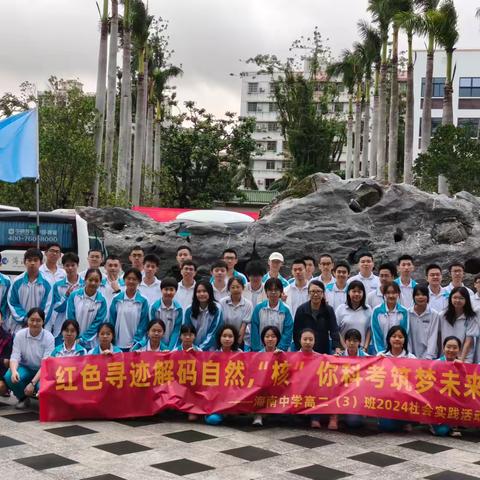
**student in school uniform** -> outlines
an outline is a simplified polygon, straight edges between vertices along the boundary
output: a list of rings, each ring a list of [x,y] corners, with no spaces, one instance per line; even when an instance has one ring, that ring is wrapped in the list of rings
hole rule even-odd
[[[121,279],[122,269],[120,259],[117,255],[109,254],[105,261],[105,270],[106,274],[102,277],[102,281],[99,290],[105,298],[107,303],[107,309],[109,310],[113,300],[113,298],[125,289],[125,283],[122,277]]]
[[[162,340],[166,329],[165,323],[160,319],[153,319],[148,323],[147,330],[147,334],[145,338],[139,342],[138,342],[132,347],[131,351],[144,352],[150,351],[154,352],[169,351]],[[172,280],[175,282],[175,279]]]
[[[190,247],[186,245],[182,245],[177,248],[176,255],[176,264],[169,269],[165,275],[165,277],[174,277],[179,283],[182,279],[181,270],[182,266],[185,261],[192,261],[193,259],[192,255],[192,251]]]
[[[134,344],[143,340],[146,334],[149,316],[149,310],[148,301],[138,292],[138,287],[142,279],[142,273],[137,269],[132,267],[126,270],[124,275],[125,287],[125,291],[115,296],[110,307],[109,320],[115,328],[116,345],[124,351],[130,350]]]
[[[262,281],[265,284],[268,279],[273,278],[277,278],[281,282],[284,289],[288,286],[288,280],[281,275],[280,271],[284,263],[284,259],[283,255],[279,252],[274,252],[270,254],[268,261],[268,269],[267,273],[263,276]]]
[[[335,310],[341,305],[345,304],[347,296],[347,283],[350,272],[350,265],[346,262],[341,261],[336,263],[334,270],[335,281],[325,286],[325,296],[327,304],[331,306]]]
[[[107,322],[100,325],[97,332],[98,338],[98,345],[96,346],[87,353],[90,355],[111,355],[117,353],[121,353],[124,351],[115,345],[115,332],[114,328],[112,324]]]
[[[475,293],[469,288],[465,286],[463,282],[465,274],[465,267],[463,263],[459,262],[454,262],[449,265],[449,272],[451,277],[451,281],[449,285],[445,287],[445,290],[449,295],[455,287],[465,287],[471,297]]]
[[[173,350],[179,341],[180,330],[183,319],[183,311],[181,306],[175,299],[178,285],[175,278],[171,277],[167,277],[162,280],[161,289],[162,297],[151,305],[149,316],[150,321],[157,320],[161,320],[164,324],[164,332],[162,338],[162,345],[165,350]]]
[[[264,265],[259,261],[252,261],[247,264],[246,271],[248,277],[248,281],[245,287],[244,292],[244,297],[250,301],[254,307],[267,299],[262,280],[266,272]]]
[[[61,257],[62,253],[60,244],[56,242],[52,242],[47,244],[44,259],[44,263],[41,265],[39,270],[47,281],[53,286],[57,282],[65,278],[66,274],[64,270],[57,265]]]
[[[195,344],[195,340],[197,333],[196,328],[191,324],[182,324],[180,331],[180,339],[179,344],[175,347],[174,351],[182,351],[186,352],[203,351]]]
[[[51,354],[52,357],[63,357],[82,356],[88,353],[76,340],[80,334],[80,328],[78,322],[75,320],[65,320],[61,327],[61,333],[63,342],[57,345]]]
[[[131,268],[135,268],[141,272],[142,273],[143,273],[144,263],[145,251],[142,246],[137,245],[133,247],[130,250],[128,258],[130,263]]]
[[[183,313],[185,313],[186,309],[192,304],[194,291],[196,283],[195,278],[197,270],[197,264],[191,260],[185,260],[182,265],[180,272],[181,272],[182,280],[179,281],[175,299],[179,304],[182,308]]]
[[[379,286],[373,291],[369,293],[367,291],[367,298],[366,303],[373,309],[380,305],[384,302],[384,298],[382,290],[388,284],[392,283],[397,276],[397,271],[395,266],[392,262],[388,262],[381,265],[378,270]]]
[[[394,280],[399,285],[401,293],[400,296],[400,304],[409,310],[413,305],[413,290],[417,283],[416,281],[412,279],[412,274],[414,270],[414,262],[413,257],[407,254],[399,256],[398,263],[398,267],[399,277]]]
[[[373,274],[374,264],[373,255],[369,252],[365,252],[360,255],[359,259],[358,264],[359,273],[349,279],[349,282],[356,280],[360,280],[364,284],[367,295],[371,292],[376,290],[379,285],[379,280],[377,276]]]
[[[160,261],[157,255],[153,254],[146,254],[144,260],[142,280],[139,286],[139,291],[147,300],[151,307],[155,302],[161,298],[161,281],[156,277],[160,265]]]
[[[11,281],[9,277],[5,275],[0,272],[0,326],[4,325],[4,328],[8,329],[9,312],[8,299],[8,293],[11,286]],[[0,261],[1,263],[2,257],[0,253]]]
[[[449,293],[446,288],[441,286],[442,280],[442,270],[440,266],[436,264],[429,264],[426,268],[426,276],[428,284],[429,292],[429,307],[439,313],[446,309],[448,305],[448,299]]]
[[[323,253],[319,256],[318,265],[320,271],[320,275],[314,278],[314,279],[322,282],[327,289],[327,286],[332,284],[335,282],[335,278],[332,273],[335,268],[335,264],[333,258],[329,253]]]
[[[86,274],[89,269],[99,269],[103,276],[106,274],[105,270],[102,266],[103,260],[103,254],[101,250],[97,248],[93,248],[88,251],[87,259],[88,269],[79,272],[80,277],[84,280]]]
[[[285,302],[290,308],[293,318],[295,315],[296,311],[299,306],[308,301],[309,298],[308,293],[308,283],[306,277],[306,266],[303,259],[295,259],[292,263],[292,275],[294,280],[284,291],[286,298]]]
[[[237,253],[234,249],[228,248],[223,251],[222,256],[222,260],[226,263],[227,267],[227,273],[226,277],[227,281],[233,277],[239,278],[245,286],[247,282],[247,277],[242,273],[236,270],[235,267],[238,262],[238,257]]]
[[[216,302],[220,302],[221,300],[229,295],[227,287],[227,264],[222,260],[218,260],[212,265],[211,270],[211,283],[213,288],[214,296]]]
[[[478,316],[480,316],[480,275],[478,275],[474,277],[474,283],[475,293],[473,297],[471,298],[472,304],[472,308],[476,311]]]

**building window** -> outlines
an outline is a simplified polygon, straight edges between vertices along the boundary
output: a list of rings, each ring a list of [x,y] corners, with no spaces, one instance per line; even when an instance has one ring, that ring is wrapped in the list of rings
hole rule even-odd
[[[282,152],[287,152],[288,150],[288,141],[284,141],[286,140],[282,141]]]
[[[282,169],[285,170],[289,170],[291,168],[292,162],[290,161],[282,161]]]
[[[252,82],[248,83],[248,92],[249,94],[253,94],[258,92],[258,83],[250,83]]]
[[[261,153],[265,153],[266,151],[266,147],[264,142],[256,142],[256,146],[257,150]]]
[[[269,90],[270,94],[274,95],[275,93],[275,82],[270,82],[269,86]]]
[[[268,130],[268,124],[265,122],[260,122],[256,123],[256,131],[259,132],[267,132]]]
[[[432,118],[432,127],[431,136],[433,137],[438,127],[442,125],[442,118]],[[422,135],[422,119],[420,119],[420,123],[419,134],[420,138]]]
[[[461,77],[460,80],[459,97],[480,97],[480,77]]]
[[[275,168],[275,161],[273,160],[267,160],[266,163],[266,169],[269,170],[274,170]]]
[[[269,122],[268,125],[268,131],[271,132],[278,131],[278,123],[276,122]]]
[[[278,107],[277,103],[273,102],[270,102],[269,105],[269,111],[272,112],[276,112],[278,111]]]
[[[459,118],[457,123],[458,127],[461,127],[469,130],[470,133],[472,138],[477,138],[479,128],[480,118]]]
[[[335,103],[334,106],[334,112],[339,113],[343,113],[344,109],[344,104],[342,103]]]
[[[445,78],[438,77],[434,77],[433,80],[433,87],[432,98],[443,98],[444,96]],[[425,82],[425,78],[422,78],[421,95],[422,98],[424,98]]]
[[[276,152],[277,142],[275,141],[267,141],[267,151]]]
[[[265,187],[267,191],[275,181],[275,179],[267,178],[265,180]]]
[[[257,111],[257,106],[258,106],[257,102],[248,102],[247,105],[247,111],[251,113],[256,113]]]

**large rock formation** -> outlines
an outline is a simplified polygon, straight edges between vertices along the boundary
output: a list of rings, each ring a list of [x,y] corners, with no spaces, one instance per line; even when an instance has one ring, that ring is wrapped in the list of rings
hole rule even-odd
[[[362,251],[372,251],[377,262],[396,259],[403,252],[415,256],[416,264],[424,266],[434,261],[445,267],[455,259],[465,262],[469,273],[480,273],[480,199],[462,191],[453,198],[423,192],[412,186],[401,184],[385,187],[369,179],[345,181],[332,174],[316,174],[304,181],[300,190],[289,192],[264,210],[260,219],[253,224],[236,229],[217,224],[200,224],[176,222],[161,224],[133,211],[118,208],[99,210],[89,208],[81,209],[80,214],[103,232],[109,251],[119,254],[126,260],[128,247],[138,243],[161,258],[161,274],[174,263],[176,247],[185,243],[190,245],[199,263],[207,264],[217,258],[224,248],[231,247],[236,249],[240,258],[240,266],[254,258],[266,259],[273,250],[282,252],[288,265],[294,258],[308,254],[317,257],[320,252],[329,252],[337,259],[345,259],[354,264]],[[423,270],[416,275],[423,276]],[[304,194],[303,198],[293,198]]]

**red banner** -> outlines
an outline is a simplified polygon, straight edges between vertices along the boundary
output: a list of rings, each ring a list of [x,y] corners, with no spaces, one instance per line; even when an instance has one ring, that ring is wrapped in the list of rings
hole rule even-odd
[[[480,426],[480,366],[463,363],[374,357],[341,357],[295,353],[239,353],[233,354],[198,352],[172,352],[168,353],[135,352],[106,356],[101,355],[64,358],[50,358],[43,361],[41,370],[40,421],[64,421],[80,419],[109,419],[148,416],[169,408],[196,414],[222,413],[335,414],[351,414],[398,419],[431,424],[442,423]]]

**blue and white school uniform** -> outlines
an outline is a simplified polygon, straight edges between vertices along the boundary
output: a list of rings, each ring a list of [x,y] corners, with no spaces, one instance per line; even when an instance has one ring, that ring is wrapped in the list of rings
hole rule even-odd
[[[344,288],[339,288],[335,282],[326,285],[325,290],[325,294],[326,302],[335,310],[341,305],[346,304],[347,286],[346,284]]]
[[[220,303],[222,310],[223,317],[223,321],[225,325],[231,325],[235,327],[239,332],[242,325],[243,324],[249,325],[253,311],[253,307],[251,302],[242,296],[239,303],[236,305],[234,305],[230,296],[229,296],[222,299]]]
[[[149,306],[151,306],[162,297],[161,289],[161,281],[156,277],[154,277],[154,282],[150,285],[146,284],[143,277],[141,282],[138,288],[141,295],[147,299]]]
[[[84,288],[80,288],[69,295],[67,302],[67,313],[66,315],[69,320],[77,320],[80,327],[80,335],[78,339],[83,346],[88,349],[93,348],[96,342],[97,332],[100,325],[106,321],[107,313],[107,304],[105,299],[102,294],[98,291],[91,297],[86,294]]]
[[[279,274],[277,278],[280,280],[284,289],[289,286],[288,280],[283,277],[283,276]],[[265,284],[267,280],[271,278],[269,272],[268,272],[263,276],[262,281],[262,283]]]
[[[227,288],[227,283],[225,283],[225,285],[223,289],[217,289],[214,283],[212,281],[211,283],[214,294],[214,298],[216,302],[220,303],[222,299],[227,297],[229,296],[229,292]]]
[[[84,286],[84,282],[78,275],[75,283],[68,282],[67,276],[53,285],[53,295],[51,321],[50,321],[52,333],[56,339],[60,335],[63,322],[66,320],[67,302],[68,298],[66,295],[66,291],[72,286],[80,288]],[[71,293],[77,289],[75,288]]]
[[[374,275],[373,273],[368,277],[363,277],[359,272],[358,274],[348,279],[347,283],[350,284],[352,281],[357,280],[362,282],[365,288],[366,293],[367,295],[371,292],[376,290],[380,285],[379,279],[378,276]]]
[[[245,287],[243,294],[243,297],[250,301],[253,307],[266,300],[267,300],[266,291],[265,293],[263,282],[260,288],[256,290],[253,289],[250,282],[248,282]]]
[[[384,297],[382,292],[381,291],[380,287],[379,286],[376,290],[372,291],[369,293],[367,293],[366,302],[372,309],[372,312],[375,307],[376,307],[380,305],[384,302]]]
[[[400,292],[400,297],[399,301],[401,305],[408,309],[412,308],[414,304],[413,297],[413,290],[417,283],[415,280],[411,279],[408,285],[403,284],[400,277],[399,277],[393,281],[400,287],[401,294]]]
[[[438,312],[442,312],[444,310],[448,307],[449,292],[447,291],[445,287],[441,287],[440,292],[436,295],[428,286],[429,292],[429,307],[434,310]]]
[[[267,326],[275,326],[281,331],[281,337],[279,342],[277,348],[283,351],[288,351],[292,343],[293,327],[293,319],[289,306],[280,300],[274,308],[270,307],[268,299],[254,308],[250,327],[251,337],[251,350],[258,352],[262,349],[261,334],[262,330]]]
[[[445,288],[444,286],[445,291],[448,295],[449,296],[454,287],[451,281]],[[466,287],[462,282],[462,287],[466,288],[471,298],[474,294],[474,292],[468,287]]]
[[[165,349],[172,351],[179,341],[180,330],[183,319],[183,310],[179,303],[174,299],[171,305],[168,307],[163,303],[162,299],[158,299],[150,308],[149,317],[150,321],[155,320],[162,320],[165,324],[165,331],[161,342]]]
[[[439,315],[441,338],[441,342],[442,346],[446,337],[451,336],[456,336],[461,342],[463,347],[466,337],[472,337],[474,341],[476,340],[479,335],[479,330],[478,319],[476,315],[474,317],[468,318],[463,314],[455,320],[453,327],[446,319],[445,315],[446,311],[442,311]],[[471,348],[465,359],[465,363],[472,363],[475,356],[475,352],[476,348],[475,343],[473,343]],[[478,349],[479,342],[476,342]]]
[[[185,314],[186,310],[192,303],[193,299],[193,295],[196,283],[195,280],[190,288],[183,285],[183,280],[178,283],[178,288],[176,293],[174,299],[182,308],[183,313]]]
[[[7,298],[9,290],[11,286],[11,282],[8,276],[4,275],[5,274],[0,273],[0,313],[4,322],[7,324],[9,314],[9,310]]]
[[[196,345],[194,343],[193,346],[188,350],[184,350],[181,344],[174,348],[174,351],[201,351],[203,350]]]
[[[360,307],[355,310],[351,308],[346,303],[339,306],[335,312],[340,335],[344,337],[345,333],[350,329],[356,329],[361,333],[362,341],[362,345],[365,343],[366,337],[371,327],[371,323],[372,311],[370,307],[364,308]]]
[[[372,317],[371,328],[373,343],[376,353],[386,351],[386,336],[390,328],[394,326],[399,325],[405,329],[408,334],[409,330],[409,317],[408,310],[406,309],[398,303],[394,309],[389,312],[385,303],[383,303],[372,311]]]
[[[322,277],[322,275],[321,274],[316,277],[313,277],[312,280],[316,280],[322,282],[325,286],[326,289],[328,287],[326,286],[334,285],[336,280],[334,276],[333,275],[329,281],[325,281]]]
[[[147,333],[148,319],[148,309],[149,311],[148,301],[137,291],[133,297],[129,298],[125,292],[120,293],[114,297],[109,313],[109,321],[114,326],[115,330],[116,345],[122,349],[130,349],[134,343],[138,342],[144,339]]]
[[[377,356],[381,356],[389,358],[401,358],[416,359],[417,357],[413,354],[410,352],[407,353],[404,349],[401,354],[397,356],[394,356],[391,351],[386,352],[384,351],[377,353]]]
[[[221,306],[215,301],[216,310],[213,314],[209,312],[208,307],[204,309],[200,308],[198,316],[196,318],[192,316],[192,307],[188,307],[185,313],[184,322],[185,325],[193,325],[197,332],[194,343],[197,346],[203,351],[212,351],[215,349],[217,333],[223,324],[223,316]]]
[[[108,318],[108,313],[114,297],[120,293],[120,292],[125,290],[125,282],[123,278],[118,278],[117,280],[120,291],[115,293],[112,287],[111,283],[106,276],[103,276],[99,289],[105,299],[107,303],[107,316]]]
[[[418,315],[413,308],[409,309],[409,349],[417,358],[422,359],[434,360],[437,356],[438,345],[437,345],[440,321],[438,312],[427,306],[426,310],[422,314]]]
[[[294,317],[298,307],[309,300],[308,287],[308,282],[302,287],[298,287],[294,282],[287,287],[284,292],[287,296],[286,303],[290,308],[293,317]]]
[[[472,308],[477,312],[477,316],[479,316],[480,318],[480,297],[479,293],[475,293],[473,297],[471,297]]]
[[[98,344],[97,346],[92,349],[88,351],[88,355],[99,355],[103,353],[103,351]],[[118,353],[123,353],[123,350],[120,348],[112,344],[108,350],[110,350],[113,354]]]
[[[368,357],[371,355],[369,355],[361,348],[359,348],[357,352],[357,357]],[[342,356],[346,356],[349,357],[348,352],[346,349],[344,352],[343,350]]]
[[[67,349],[64,342],[56,347],[51,354],[52,357],[65,357],[82,356],[87,354],[87,351],[79,343],[75,343],[71,349]]]
[[[52,271],[48,269],[48,268],[45,262],[40,266],[39,270],[47,281],[53,286],[53,285],[59,281],[60,281],[66,277],[66,273],[64,269],[60,267],[57,266],[57,267],[56,271]]]
[[[41,308],[45,313],[46,317],[44,326],[47,326],[50,319],[50,314],[52,301],[53,291],[51,284],[46,280],[40,272],[34,282],[29,282],[28,273],[24,272],[15,278],[8,292],[7,299],[10,311],[10,317],[9,328],[12,333],[14,333],[21,329],[26,320],[27,312],[34,307]]]
[[[170,349],[165,347],[162,343],[161,341],[157,349],[152,349],[151,344],[150,346],[150,341],[147,337],[141,341],[134,344],[131,350],[133,353],[133,351],[142,352],[154,352],[169,351]]]

